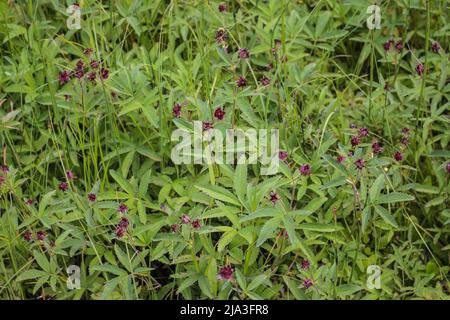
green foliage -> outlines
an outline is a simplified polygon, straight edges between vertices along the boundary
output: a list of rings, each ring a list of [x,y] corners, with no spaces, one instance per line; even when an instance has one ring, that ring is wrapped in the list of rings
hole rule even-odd
[[[0,1],[0,134],[3,163],[10,168],[0,174],[0,299],[447,299],[450,291],[449,270],[450,208],[448,163],[450,159],[448,20],[444,1],[381,1],[382,29],[366,29],[367,5],[364,1],[227,1],[227,12],[218,12],[218,1],[81,0],[82,19],[80,31],[67,29],[65,7],[74,1]],[[193,131],[192,120],[213,121],[215,129],[279,128],[281,148],[289,153],[276,176],[261,176],[261,165],[197,164],[176,166],[171,159],[171,134],[178,127]],[[63,70],[74,70],[81,59],[87,67],[93,59],[109,70],[109,77],[102,79],[97,71],[96,82],[74,78],[62,85],[57,77]],[[68,265],[80,266],[81,288],[72,291],[66,286]],[[369,289],[367,266],[381,266],[381,289]],[[359,128],[368,128],[368,136],[352,148],[351,138],[357,136]],[[227,32],[228,51],[215,38],[220,27]],[[250,58],[242,61],[237,54],[238,48],[249,48]],[[223,266],[233,266],[232,279],[224,279]],[[235,82],[243,74],[249,85],[237,89]],[[225,109],[223,121],[213,117],[217,106]],[[312,174],[302,175],[298,168],[309,163]],[[180,103],[181,118],[174,117],[173,106]],[[394,38],[393,48],[386,51],[382,45]],[[128,218],[129,226],[120,230],[121,218]],[[377,141],[383,148],[379,154],[371,144]],[[415,71],[418,64],[425,66],[421,76]],[[94,49],[91,57],[82,54],[86,48]],[[365,160],[361,170],[354,164],[359,159]],[[183,214],[189,216],[189,223],[180,223]],[[394,48],[398,40],[403,42],[403,50]],[[267,86],[259,81],[265,76],[271,81]],[[434,43],[440,43],[440,51],[432,50]],[[400,150],[403,160],[393,158]],[[280,199],[271,201],[271,191]],[[305,280],[313,281],[309,289]]]

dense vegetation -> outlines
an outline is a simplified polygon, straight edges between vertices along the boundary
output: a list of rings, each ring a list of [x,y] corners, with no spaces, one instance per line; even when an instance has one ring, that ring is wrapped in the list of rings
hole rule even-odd
[[[358,0],[247,0],[222,2],[201,0],[81,0],[81,30],[68,29],[66,9],[72,0],[0,1],[0,137],[2,152],[0,183],[0,299],[445,299],[449,298],[450,226],[450,151],[448,21],[447,1],[380,1],[381,29],[369,29],[366,24],[369,2]],[[171,134],[177,127],[191,130],[194,119],[222,130],[229,128],[280,129],[280,171],[275,175],[261,175],[261,164],[173,164]],[[382,283],[379,289],[368,286],[368,266],[380,266]],[[80,266],[80,288],[71,290],[67,283],[69,265]]]

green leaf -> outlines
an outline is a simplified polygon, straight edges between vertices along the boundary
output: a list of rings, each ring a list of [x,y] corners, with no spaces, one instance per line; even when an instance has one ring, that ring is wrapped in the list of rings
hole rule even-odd
[[[226,189],[222,187],[214,185],[213,187],[212,185],[202,186],[196,185],[195,187],[206,194],[215,199],[233,204],[239,206],[240,204],[239,200],[229,191]]]
[[[385,222],[396,228],[398,228],[398,225],[394,218],[384,207],[377,205],[375,207],[376,212],[382,217]]]
[[[413,196],[407,194],[396,192],[392,192],[392,193],[384,195],[379,196],[378,201],[377,199],[376,204],[383,204],[401,202],[408,201],[412,201],[416,198]]]
[[[261,229],[256,243],[256,246],[261,246],[266,240],[272,236],[274,232],[279,226],[280,219],[278,216],[267,221],[266,222]]]
[[[245,164],[240,164],[236,165],[236,170],[235,172],[233,181],[234,185],[234,189],[238,198],[243,205],[245,206],[245,197],[247,186],[247,165]]]
[[[34,269],[29,269],[31,270],[27,270],[22,273],[20,273],[18,277],[17,276],[16,281],[21,281],[38,278],[49,275],[45,272],[40,270]]]
[[[114,179],[120,186],[120,187],[130,195],[134,194],[133,188],[131,184],[120,175],[114,170],[110,170],[109,172]]]
[[[384,181],[384,174],[380,174],[375,181],[369,191],[369,197],[371,202],[375,202],[380,192],[383,187]]]
[[[305,230],[321,232],[335,232],[343,229],[343,227],[338,225],[327,224],[309,223],[303,223],[298,226],[298,228]]]

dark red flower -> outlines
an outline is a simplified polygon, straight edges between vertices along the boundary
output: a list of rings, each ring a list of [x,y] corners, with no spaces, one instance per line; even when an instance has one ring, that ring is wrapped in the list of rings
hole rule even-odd
[[[95,202],[96,200],[96,194],[92,193],[89,193],[87,197],[90,202]]]
[[[279,233],[280,238],[281,237],[288,238],[288,233],[286,229],[282,229]]]
[[[70,81],[70,72],[66,70],[65,70],[61,72],[60,71],[59,77],[59,81],[60,85],[64,85],[66,83]]]
[[[25,202],[25,204],[31,206],[33,204],[33,200],[31,199],[27,199]]]
[[[424,71],[424,67],[423,64],[419,63],[416,67],[416,71],[419,76],[423,76],[422,75]]]
[[[275,193],[277,192],[271,191],[269,194],[270,201],[274,204],[279,200],[280,200],[280,198],[279,194]]]
[[[447,165],[447,173],[450,174],[450,162],[448,162]]]
[[[178,231],[179,229],[179,224],[172,224],[171,227],[172,232],[174,232],[174,233]]]
[[[360,142],[360,137],[358,136],[353,136],[352,138],[351,136],[351,141],[352,147],[355,147],[360,144],[361,140]]]
[[[390,39],[391,40],[386,41],[383,46],[384,46],[384,50],[387,51],[389,51],[394,43],[394,40]]]
[[[121,238],[125,235],[126,231],[126,229],[120,226],[119,226],[115,229],[115,233],[116,237],[120,239]]]
[[[382,152],[383,149],[382,148],[380,143],[376,141],[372,143],[372,147],[373,153],[377,154]]]
[[[218,8],[219,12],[223,13],[227,11],[227,5],[224,3],[220,3],[222,4],[219,4]]]
[[[349,151],[347,155],[349,156],[347,157],[353,157],[354,153],[351,151]]]
[[[68,184],[65,182],[61,182],[59,185],[59,189],[64,192],[68,190]]]
[[[90,62],[90,66],[95,69],[99,67],[99,62],[97,60],[93,60]]]
[[[66,176],[68,180],[74,180],[75,178],[75,176],[71,170],[69,170],[66,172]]]
[[[181,223],[183,224],[187,224],[191,222],[189,221],[191,221],[189,216],[187,214],[183,214],[181,217]]]
[[[84,61],[80,59],[77,63],[76,66],[76,70],[78,70],[83,71],[85,67],[85,65]]]
[[[0,186],[1,186],[5,183],[6,179],[6,177],[2,175],[1,177],[0,175]]]
[[[126,217],[122,217],[120,221],[119,222],[119,226],[126,229],[127,228],[129,224],[129,220]]]
[[[242,87],[248,86],[247,85],[247,81],[245,77],[244,76],[240,76],[238,80],[236,80],[236,85],[241,88]]]
[[[395,44],[395,48],[399,51],[401,51],[403,48],[403,43],[401,40],[399,41]]]
[[[9,173],[10,170],[8,166],[6,165],[2,165],[1,167],[1,171],[5,174]]]
[[[309,260],[306,259],[302,261],[301,264],[301,268],[304,269],[309,269],[310,265],[310,264]]]
[[[271,71],[273,68],[274,67],[272,63],[268,63],[266,66],[266,69],[269,71]]]
[[[260,80],[260,84],[264,86],[268,86],[270,83],[270,79],[265,76],[263,76]]]
[[[439,43],[435,42],[434,42],[431,48],[434,53],[438,53],[440,51],[441,47]]]
[[[311,168],[309,164],[305,164],[301,165],[299,170],[300,170],[301,175],[305,176],[309,176],[311,173]]]
[[[42,241],[45,239],[45,235],[46,236],[44,231],[38,231],[36,234],[36,236],[37,240]]]
[[[127,212],[128,210],[128,209],[127,205],[126,205],[122,203],[122,204],[119,205],[118,210],[121,214],[122,212],[122,214]]]
[[[195,229],[199,229],[201,226],[200,220],[199,219],[195,219],[197,220],[192,221],[192,227]]]
[[[219,107],[214,111],[214,117],[218,120],[223,120],[224,118],[225,113],[224,109],[223,109]]]
[[[93,49],[91,48],[87,48],[83,51],[84,55],[89,56],[93,53]]]
[[[64,95],[65,101],[70,101],[71,97],[72,96],[66,94]]]
[[[216,32],[215,36],[216,42],[220,45],[224,45],[226,42],[228,38],[228,36],[225,29],[223,28],[219,28]]]
[[[23,237],[24,240],[30,242],[32,239],[32,235],[31,231],[28,231],[28,230],[24,232]]]
[[[248,49],[246,48],[241,48],[240,50],[239,48],[238,55],[240,59],[248,59],[250,57],[250,53]]]
[[[338,155],[336,159],[338,163],[342,163],[345,159],[345,157],[341,155]]]
[[[213,123],[209,121],[203,121],[202,124],[203,130],[205,131],[213,128]]]
[[[368,136],[369,132],[367,128],[363,127],[364,128],[360,128],[359,131],[359,135],[360,137],[364,137]]]
[[[233,271],[233,267],[232,269],[231,265],[227,265],[220,268],[218,274],[218,278],[222,280],[228,280],[228,281],[232,279]]]
[[[279,159],[283,161],[287,159],[288,157],[288,152],[286,151],[279,151]]]
[[[87,74],[86,77],[87,79],[93,83],[97,82],[96,81],[96,76],[95,72],[91,72]]]
[[[365,161],[363,159],[359,159],[355,161],[355,166],[356,164],[357,169],[361,170],[362,169],[365,167]]]
[[[176,103],[173,107],[172,111],[174,116],[174,117],[179,118],[181,115],[181,108],[182,108],[180,104],[178,103]]]
[[[400,141],[402,143],[400,144],[407,145],[408,145],[409,141],[409,138],[405,136],[406,137],[402,137]]]
[[[85,74],[83,70],[76,70],[73,74],[75,78],[79,79],[83,78],[84,74]]]
[[[394,158],[395,160],[400,162],[401,161],[403,160],[403,154],[401,152],[397,151],[396,153],[395,151]]]
[[[109,70],[105,68],[101,68],[100,73],[101,78],[104,80],[108,79],[109,75]]]
[[[303,283],[303,285],[305,288],[306,289],[311,288],[309,287],[313,286],[313,281],[310,279],[305,279]]]
[[[282,43],[283,42],[279,39],[274,39],[274,43],[276,47],[280,47]]]
[[[113,99],[117,98],[117,92],[113,91],[111,92],[111,96]]]

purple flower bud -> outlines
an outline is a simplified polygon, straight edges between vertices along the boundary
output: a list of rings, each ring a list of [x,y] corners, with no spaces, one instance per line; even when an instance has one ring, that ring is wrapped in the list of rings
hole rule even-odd
[[[44,231],[38,231],[36,235],[37,240],[42,241],[44,240],[46,236]]]
[[[93,49],[91,48],[87,48],[83,51],[84,55],[89,56],[93,53]]]
[[[225,29],[223,28],[219,28],[216,32],[215,36],[216,42],[220,45],[225,45],[226,41],[228,40],[228,36]]]
[[[181,223],[183,224],[187,224],[191,222],[189,221],[191,221],[189,216],[187,214],[183,214],[181,217]]]
[[[395,151],[394,158],[395,160],[400,162],[401,161],[403,160],[403,154],[401,152],[397,151],[396,153]]]
[[[66,70],[62,71],[59,75],[59,81],[60,85],[64,85],[66,83],[70,81],[70,72]]]
[[[199,229],[201,226],[200,220],[198,219],[194,220],[192,223],[192,227],[195,229]]]
[[[225,113],[224,109],[223,109],[219,107],[215,110],[214,115],[214,117],[218,120],[223,120],[224,118]]]
[[[99,67],[99,62],[97,60],[93,60],[90,62],[90,66],[95,69]]]
[[[92,193],[89,193],[87,196],[87,197],[90,202],[95,202],[96,200],[96,194]]]
[[[126,233],[126,229],[120,226],[118,226],[115,230],[115,234],[118,239],[122,238],[125,234]]]
[[[357,128],[356,124],[352,123],[350,125],[351,130],[352,129],[356,129]]]
[[[23,237],[24,240],[30,242],[32,239],[32,235],[31,231],[28,231],[28,230],[24,232]]]
[[[93,83],[97,82],[96,81],[96,76],[95,72],[91,72],[87,74],[86,77],[87,79]]]
[[[311,174],[311,168],[309,164],[305,164],[301,165],[299,170],[300,170],[301,175],[306,176],[312,175]]]
[[[419,63],[416,67],[416,71],[419,76],[423,76],[422,75],[424,71],[424,67],[423,64]]]
[[[394,40],[390,39],[391,40],[386,41],[383,46],[384,46],[384,50],[387,51],[389,51],[394,43]]]
[[[222,280],[226,280],[228,281],[232,279],[233,271],[233,267],[232,269],[231,265],[227,265],[220,268],[218,274],[218,278]]]
[[[403,48],[403,43],[401,40],[399,41],[395,44],[395,48],[399,51],[401,51]]]
[[[122,203],[122,204],[119,205],[118,210],[119,212],[123,214],[127,212],[128,210],[128,209],[127,205],[126,205]]]
[[[309,260],[305,259],[306,260],[303,260],[301,264],[301,268],[307,270],[305,269],[309,269],[310,265],[310,264]]]
[[[364,128],[360,128],[359,131],[359,135],[360,137],[364,137],[368,136],[369,132],[367,128],[363,127]]]
[[[272,191],[271,191],[269,195],[270,200],[274,205],[280,198],[280,197],[276,192]]]
[[[311,288],[309,287],[313,286],[313,281],[310,279],[305,279],[303,283],[303,285],[305,288],[306,289]]]
[[[441,47],[439,43],[435,42],[435,44],[434,42],[431,48],[434,53],[438,53],[440,51]]]
[[[287,159],[288,157],[288,152],[286,151],[279,151],[279,159],[283,161]]]
[[[213,128],[213,123],[209,121],[203,121],[202,123],[202,127],[204,131],[205,131],[209,130]]]
[[[101,78],[104,80],[108,79],[109,75],[109,70],[105,68],[101,68],[100,73]]]
[[[66,176],[68,180],[74,180],[75,178],[75,177],[74,173],[70,170],[69,169],[66,173]]]
[[[129,224],[129,220],[125,217],[122,217],[120,221],[119,222],[119,226],[125,229],[127,228]]]
[[[248,49],[246,48],[241,48],[240,50],[239,48],[238,55],[240,59],[248,59],[250,57],[250,53]]]
[[[352,138],[351,136],[351,141],[352,147],[355,147],[360,144],[361,140],[360,142],[360,137],[358,136],[353,136]]]
[[[247,86],[247,81],[245,77],[244,76],[240,76],[238,80],[236,80],[236,83],[237,87],[241,88]]]
[[[341,155],[337,156],[336,160],[338,163],[342,163],[345,159],[345,157]]]
[[[263,86],[268,86],[270,83],[270,79],[264,76],[260,79],[260,84]]]
[[[409,144],[409,138],[407,137],[402,137],[400,141],[402,143],[400,144],[407,145]]]
[[[179,225],[177,224],[172,224],[171,227],[172,232],[174,232],[174,233],[178,231],[179,229]]]
[[[218,8],[219,12],[223,13],[227,11],[227,5],[224,3],[220,3],[222,4],[219,4]]]
[[[64,192],[68,190],[68,184],[65,182],[61,182],[59,185],[59,189]]]
[[[182,108],[180,104],[178,103],[176,103],[173,107],[172,111],[175,118],[179,118],[181,115],[181,108]]]
[[[363,159],[359,159],[355,161],[355,166],[356,164],[357,169],[361,170],[362,169],[365,167],[365,161]]]
[[[382,152],[383,149],[382,148],[380,143],[376,141],[372,143],[372,149],[374,154],[378,154]]]

